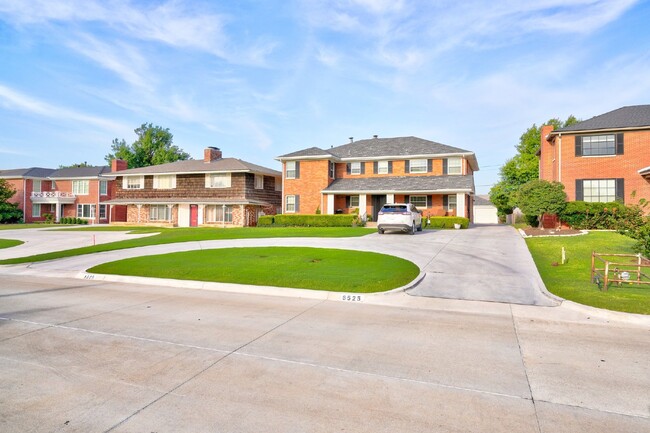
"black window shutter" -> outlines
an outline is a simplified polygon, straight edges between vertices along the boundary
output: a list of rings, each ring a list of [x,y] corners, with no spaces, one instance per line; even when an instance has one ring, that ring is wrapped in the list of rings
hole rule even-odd
[[[616,136],[616,154],[619,155],[623,155],[624,153],[624,134],[622,133],[617,133]]]
[[[296,161],[295,164],[295,179],[299,179],[300,175],[300,161]]]
[[[616,187],[615,191],[616,201],[617,201],[624,204],[625,202],[624,183],[624,179],[622,178],[617,178],[616,181]]]
[[[347,163],[346,166],[346,172],[347,174],[351,174],[351,163]]]
[[[410,201],[410,197],[409,195],[405,195],[405,203],[409,203]]]
[[[346,208],[350,208],[350,196],[346,196]]]
[[[366,166],[365,162],[361,162],[360,165],[360,174],[365,174],[365,164]]]
[[[432,196],[428,195],[427,198],[427,208],[431,208],[433,206],[432,201]]]
[[[410,171],[410,162],[409,160],[405,160],[405,173],[409,173]]]
[[[374,174],[378,174],[378,163],[376,160],[373,164],[373,172]]]
[[[393,170],[393,165],[392,161],[389,161],[388,164],[388,173],[391,174],[392,174]]]
[[[427,161],[427,172],[430,173],[434,170],[431,169],[433,169],[432,164],[433,160],[429,159]]]
[[[295,195],[295,213],[298,213],[299,211],[299,202],[300,197],[299,195]]]
[[[582,137],[580,136],[576,136],[575,139],[575,156],[582,156],[583,152],[582,151]]]
[[[576,193],[576,201],[582,201],[584,200],[583,189],[583,180],[581,179],[576,179],[576,183],[575,187]]]
[[[447,209],[449,200],[448,201],[449,197],[448,195],[443,195],[443,206],[446,210]]]
[[[448,173],[448,159],[444,158],[446,159],[443,159],[443,175],[447,175]]]

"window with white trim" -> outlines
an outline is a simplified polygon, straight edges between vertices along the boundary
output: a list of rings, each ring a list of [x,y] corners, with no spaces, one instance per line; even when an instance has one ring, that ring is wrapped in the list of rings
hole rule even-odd
[[[100,195],[107,195],[108,186],[108,182],[106,181],[100,181],[99,183],[99,187]]]
[[[453,194],[454,195],[448,195],[447,202],[447,211],[453,211],[457,209],[457,195]]]
[[[377,164],[377,174],[388,174],[389,172],[389,161],[378,161]]]
[[[355,196],[350,196],[350,202],[349,200],[350,206],[351,208],[358,207],[359,207],[359,195],[353,195]]]
[[[361,162],[353,162],[351,163],[350,164],[350,173],[353,175],[357,175],[361,174]]]
[[[257,189],[264,189],[264,177],[263,175],[255,174],[254,184],[254,188]]]
[[[42,181],[40,180],[33,180],[33,192],[37,192],[38,193],[42,192]]]
[[[285,175],[287,179],[295,179],[296,175],[296,161],[288,161],[287,160],[286,165]]]
[[[426,173],[428,170],[428,163],[427,159],[415,159],[410,161],[409,165],[410,169],[410,173]]]
[[[78,195],[88,195],[89,193],[89,181],[87,180],[73,180],[72,183],[72,190],[73,194]]]
[[[231,188],[231,173],[213,173],[211,174],[206,174],[206,188]]]
[[[287,213],[291,213],[295,212],[295,195],[288,195],[287,194],[286,199],[285,209]]]
[[[106,217],[107,213],[107,205],[105,204],[100,204],[99,207],[99,219],[104,220],[108,217]]]
[[[40,217],[41,215],[41,205],[39,204],[33,204],[32,207],[32,217]]]
[[[615,134],[608,134],[610,135],[582,136],[582,156],[616,155],[616,149]]]
[[[56,182],[57,181],[53,180],[51,182],[51,190],[56,190]]]
[[[462,158],[458,157],[450,157],[447,161],[447,173],[451,175],[458,175],[462,174]]]
[[[410,196],[409,200],[411,204],[412,204],[417,207],[422,208],[426,208],[427,206],[427,198],[426,194],[421,196]]]
[[[204,212],[204,219],[206,223],[214,223],[223,222],[232,223],[233,206],[213,205],[206,205]]]
[[[582,180],[583,190],[583,200],[586,202],[612,202],[616,200],[616,179],[602,179],[598,180]]]
[[[77,218],[91,219],[95,219],[95,214],[96,206],[93,204],[77,204]]]
[[[126,189],[143,189],[144,187],[144,176],[128,176],[123,178],[123,188]]]
[[[154,175],[153,180],[153,189],[172,189],[176,188],[176,175],[172,174],[171,175],[167,174],[168,175]]]
[[[151,205],[149,211],[149,221],[171,221],[171,215],[172,213],[171,208],[167,205]]]
[[[329,177],[333,179],[335,178],[335,163],[331,161],[329,161]]]
[[[282,182],[281,178],[275,178],[275,191],[282,191]]]

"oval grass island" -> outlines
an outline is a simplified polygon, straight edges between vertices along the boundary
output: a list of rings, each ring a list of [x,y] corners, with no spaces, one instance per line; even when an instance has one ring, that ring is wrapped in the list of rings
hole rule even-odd
[[[92,273],[229,283],[359,293],[382,292],[406,285],[417,277],[420,271],[414,263],[398,257],[378,253],[347,250],[304,247],[243,247],[190,251],[130,258],[98,265],[86,271]]]

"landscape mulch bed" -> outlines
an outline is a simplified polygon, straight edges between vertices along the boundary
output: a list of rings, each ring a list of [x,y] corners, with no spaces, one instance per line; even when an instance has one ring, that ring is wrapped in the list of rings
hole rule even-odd
[[[554,229],[544,229],[544,230],[537,228],[527,228],[523,229],[524,233],[528,236],[560,236],[575,235],[583,233],[579,230],[571,229],[560,229],[562,230]]]

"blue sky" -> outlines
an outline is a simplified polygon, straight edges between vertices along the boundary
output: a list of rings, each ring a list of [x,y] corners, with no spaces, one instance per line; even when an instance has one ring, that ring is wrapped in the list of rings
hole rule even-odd
[[[85,161],[101,165],[114,137],[134,142],[134,129],[146,121],[171,129],[175,144],[199,159],[205,146],[219,146],[225,155],[279,169],[275,156],[312,146],[326,148],[346,143],[351,136],[356,139],[413,135],[476,152],[481,169],[476,175],[477,193],[486,193],[498,177],[498,167],[514,154],[519,137],[531,124],[572,114],[583,120],[625,105],[650,104],[650,6],[647,1],[621,0],[456,1],[364,0],[203,1],[55,0],[0,0],[0,169],[36,166],[51,167]]]

